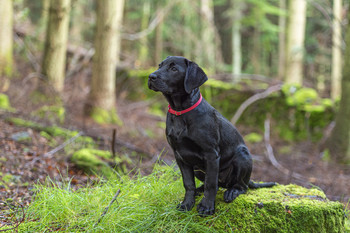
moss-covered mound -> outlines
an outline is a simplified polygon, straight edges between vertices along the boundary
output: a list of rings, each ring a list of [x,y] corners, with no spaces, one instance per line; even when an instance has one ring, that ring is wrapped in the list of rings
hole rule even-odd
[[[345,216],[342,203],[329,201],[323,192],[317,189],[308,189],[294,185],[279,185],[272,188],[249,190],[247,194],[239,196],[234,202],[228,204],[223,202],[223,190],[219,190],[216,205],[215,215],[203,218],[199,216],[195,208],[188,212],[180,212],[175,208],[182,199],[184,194],[180,173],[172,167],[157,166],[152,174],[146,177],[138,176],[131,178],[127,176],[119,176],[102,183],[94,187],[82,188],[73,192],[69,184],[64,187],[53,185],[39,187],[35,199],[27,211],[27,221],[20,225],[19,232],[35,232],[52,231],[75,232],[298,232],[345,232],[344,226]],[[121,191],[116,201],[109,208],[107,212],[98,224],[97,223],[105,209],[110,203],[117,190]],[[198,197],[197,202],[203,197]]]
[[[113,172],[112,168],[113,168],[120,172],[125,173],[127,169],[126,168],[126,163],[131,163],[131,161],[128,157],[118,155],[113,158],[112,153],[108,151],[90,148],[85,148],[77,151],[71,156],[71,160],[74,164],[88,172],[97,173],[109,177]]]

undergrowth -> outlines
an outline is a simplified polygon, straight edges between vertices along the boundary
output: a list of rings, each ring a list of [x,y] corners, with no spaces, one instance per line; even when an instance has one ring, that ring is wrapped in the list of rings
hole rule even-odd
[[[247,194],[239,196],[232,204],[223,203],[223,190],[218,191],[216,212],[213,216],[199,217],[196,208],[188,212],[180,212],[175,208],[184,196],[184,191],[180,173],[173,167],[157,165],[151,175],[147,176],[136,175],[131,178],[127,175],[120,176],[116,173],[114,177],[107,181],[101,178],[101,183],[75,190],[69,184],[59,185],[51,181],[36,187],[36,194],[33,201],[27,210],[26,221],[19,226],[18,232],[49,232],[53,231],[74,232],[344,232],[344,212],[342,203],[328,201],[323,192],[317,189],[308,189],[293,185],[279,185],[268,189],[248,190]],[[117,191],[121,190],[116,201],[110,204]],[[103,215],[104,210],[109,206],[107,213]],[[197,204],[202,197],[197,197]]]

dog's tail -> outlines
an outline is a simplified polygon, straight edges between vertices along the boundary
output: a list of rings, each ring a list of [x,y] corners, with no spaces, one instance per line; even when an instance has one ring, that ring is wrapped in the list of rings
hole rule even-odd
[[[257,183],[252,182],[254,181],[249,181],[248,187],[252,189],[263,188],[271,187],[276,185],[276,183],[275,182],[271,182]]]

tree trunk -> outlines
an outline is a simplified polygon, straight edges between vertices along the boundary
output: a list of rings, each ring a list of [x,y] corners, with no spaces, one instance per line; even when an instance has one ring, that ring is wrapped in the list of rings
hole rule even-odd
[[[306,0],[293,0],[289,2],[289,14],[288,31],[287,38],[286,57],[285,80],[286,83],[290,83],[302,85],[303,75],[303,62],[304,42],[305,36],[306,14]]]
[[[278,48],[279,52],[278,71],[278,78],[282,80],[285,74],[285,48],[286,32],[285,27],[286,29],[286,16],[282,14],[279,17],[279,46]],[[279,0],[279,6],[281,10],[285,11],[286,9],[286,0]]]
[[[233,0],[233,7],[234,11],[233,16],[232,39],[232,58],[233,56],[232,63],[232,70],[233,78],[236,74],[236,78],[234,78],[234,82],[235,81],[239,81],[239,78],[238,78],[241,73],[242,62],[241,43],[241,31],[240,33],[241,26],[242,8],[242,4],[241,0]]]
[[[117,36],[120,25],[117,24],[121,22],[117,17],[118,11],[122,11],[118,7],[121,0],[96,0],[97,7],[96,26],[94,46],[95,46],[95,53],[93,59],[93,68],[89,101],[86,105],[86,114],[90,115],[94,120],[100,123],[115,122],[119,122],[116,113],[116,96],[115,89],[116,81],[115,79],[117,59],[118,44]]]
[[[201,0],[201,4],[200,11],[202,16],[203,22],[201,29],[202,38],[201,38],[203,46],[202,53],[201,57],[203,58],[203,63],[200,63],[203,65],[207,67],[209,68],[207,69],[215,70],[216,65],[216,61],[217,55],[216,57],[215,38],[216,34],[215,29],[214,17],[213,8],[213,1],[211,0]]]
[[[46,36],[42,69],[42,74],[46,76],[48,80],[49,85],[53,87],[55,91],[59,92],[63,92],[65,74],[67,42],[69,25],[70,0],[51,0],[50,5],[50,9],[48,22]]]
[[[326,144],[326,145],[329,150],[332,157],[335,161],[341,162],[345,162],[350,163],[350,108],[350,28],[349,23],[347,27],[347,32],[345,42],[347,46],[345,51],[344,58],[343,76],[341,84],[341,98],[340,103],[339,110],[336,116],[335,125],[331,135]],[[350,20],[350,14],[348,14],[348,20]]]
[[[220,39],[220,47],[223,60],[225,64],[230,65],[232,64],[232,24],[233,22],[232,17],[227,14],[227,10],[231,9],[231,1],[224,1],[226,2],[218,3],[214,4],[214,19],[216,27],[217,28]]]
[[[160,63],[162,59],[163,49],[163,18],[161,18],[160,21],[155,30],[155,47],[154,60],[155,58],[154,64],[156,65]],[[159,3],[157,3],[157,9],[159,9],[161,8],[161,4]]]
[[[149,58],[148,43],[148,36],[143,36],[145,37],[140,38],[139,56],[139,60],[141,64],[142,64],[146,63],[148,58]],[[140,31],[147,29],[149,22],[150,15],[151,11],[151,3],[149,0],[145,0],[143,3],[143,9],[141,23],[141,29]]]
[[[331,97],[334,101],[335,100],[340,97],[341,93],[341,67],[342,69],[341,48],[342,39],[341,30],[341,22],[342,4],[342,0],[334,0],[333,3],[333,25],[332,44],[333,42],[332,49],[332,67],[331,80],[332,78],[331,87]]]
[[[262,67],[261,64],[262,60],[261,47],[260,37],[261,39],[261,32],[259,28],[259,26],[258,26],[253,29],[253,42],[251,54],[251,61],[253,69],[253,72],[256,74],[260,74],[261,72]]]
[[[0,3],[0,78],[2,75],[11,76],[13,72],[13,0],[1,0]]]
[[[115,34],[116,40],[116,52],[117,56],[116,59],[116,63],[119,63],[121,55],[121,36],[122,26],[124,11],[125,0],[115,0],[116,2],[116,16],[115,14],[116,20],[116,32],[115,30],[116,36]],[[101,0],[97,0],[98,2]]]

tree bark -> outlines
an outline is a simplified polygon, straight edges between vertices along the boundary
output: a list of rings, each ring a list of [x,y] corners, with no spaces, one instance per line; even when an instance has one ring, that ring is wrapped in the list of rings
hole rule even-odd
[[[285,74],[285,48],[286,32],[285,27],[286,29],[286,16],[283,14],[282,13],[279,17],[279,46],[278,48],[279,52],[278,71],[278,78],[282,80]],[[285,11],[286,9],[286,0],[279,0],[279,6],[281,10]]]
[[[202,17],[205,20],[201,21],[203,22],[201,30],[202,38],[201,38],[203,46],[202,53],[201,58],[202,56],[203,61],[201,64],[209,68],[210,69],[215,70],[216,64],[216,59],[217,57],[215,45],[215,37],[216,35],[214,19],[213,5],[213,1],[211,0],[201,0],[201,5],[200,10]]]
[[[341,82],[342,62],[341,45],[342,41],[341,28],[341,22],[342,4],[342,0],[334,0],[333,3],[333,25],[332,44],[333,42],[332,49],[332,58],[331,89],[331,97],[334,101],[335,100],[339,98],[341,94]]]
[[[347,46],[345,51],[344,58],[343,76],[341,84],[341,98],[340,103],[339,110],[336,116],[335,122],[335,126],[328,141],[327,140],[326,146],[329,150],[332,157],[335,161],[341,162],[345,162],[350,163],[350,107],[350,27],[348,24],[345,42]],[[350,20],[350,14],[348,14],[348,20]]]
[[[242,62],[241,41],[241,31],[240,33],[241,26],[242,8],[242,4],[243,4],[241,0],[233,0],[233,5],[234,11],[233,16],[232,37],[232,58],[233,56],[232,63],[232,73],[234,78],[235,76],[236,75],[240,75],[241,73]],[[233,81],[239,81],[239,76],[236,76]]]
[[[160,63],[162,59],[163,49],[163,22],[164,18],[162,17],[160,20],[160,21],[155,30],[155,48],[154,59],[155,57],[154,64],[156,65]],[[157,3],[157,9],[160,9],[161,7],[160,3]]]
[[[118,12],[122,12],[122,10],[118,8],[123,0],[96,0],[97,7],[96,10],[97,14],[96,19],[96,26],[94,46],[95,46],[95,53],[93,57],[93,68],[89,101],[86,105],[86,114],[91,115],[98,123],[110,122],[114,121],[116,114],[116,95],[115,91],[116,87],[116,82],[115,78],[118,53],[118,43],[117,34],[119,33],[118,29],[120,29],[120,16],[118,16]]]
[[[233,22],[232,17],[227,14],[227,10],[231,9],[231,1],[226,1],[220,4],[218,3],[214,4],[214,19],[216,27],[217,28],[221,43],[220,44],[221,53],[223,58],[224,63],[230,65],[232,64],[232,24]]]
[[[1,0],[0,3],[0,78],[2,75],[11,76],[13,72],[13,0]]]
[[[116,59],[116,63],[119,63],[121,55],[121,36],[122,26],[124,11],[125,0],[115,0],[116,2],[116,16],[115,14],[116,20],[116,32],[115,30],[116,36],[115,34],[116,40],[116,52],[117,56]],[[97,0],[98,2],[101,0]]]
[[[49,16],[47,28],[45,44],[43,61],[42,66],[42,74],[47,77],[49,85],[50,85],[59,93],[63,91],[64,85],[65,72],[66,62],[66,55],[68,34],[69,26],[70,0],[51,0],[50,5]]]
[[[141,64],[143,64],[148,61],[146,60],[149,58],[148,43],[148,36],[143,36],[145,37],[140,38],[139,56],[139,60]],[[151,3],[149,0],[145,0],[143,3],[143,9],[141,23],[141,31],[145,30],[148,27],[151,10]]]
[[[289,2],[289,13],[288,32],[287,36],[286,57],[285,82],[289,83],[302,85],[303,78],[303,62],[304,42],[305,36],[306,14],[306,0],[293,0]]]

